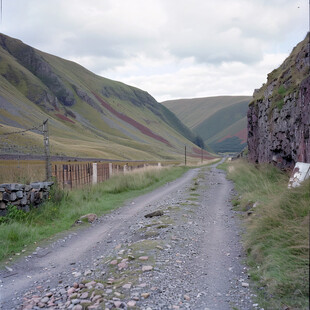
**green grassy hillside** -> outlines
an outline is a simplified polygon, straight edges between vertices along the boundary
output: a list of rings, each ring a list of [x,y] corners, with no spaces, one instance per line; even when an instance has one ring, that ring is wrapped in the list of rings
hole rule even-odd
[[[239,152],[246,146],[246,125],[247,127],[246,115],[249,103],[252,97],[248,96],[220,96],[216,97],[211,97],[191,99],[170,100],[162,103],[180,118],[181,121],[204,139],[204,143],[216,152]]]
[[[61,155],[129,160],[177,159],[183,157],[184,144],[194,149],[195,134],[189,129],[169,110],[158,102],[146,92],[130,86],[98,76],[77,64],[40,51],[31,47],[16,39],[0,34],[0,139],[1,153],[42,153],[42,136],[38,130],[29,131],[22,134],[10,135],[5,136],[1,134],[15,131],[19,128],[28,128],[40,125],[45,119],[49,119],[51,150],[53,155]]]

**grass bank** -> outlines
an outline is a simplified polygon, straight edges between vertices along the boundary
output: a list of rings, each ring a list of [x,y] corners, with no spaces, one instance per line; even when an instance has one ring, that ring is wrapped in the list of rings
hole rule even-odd
[[[234,181],[236,189],[240,195],[233,202],[236,208],[244,212],[246,231],[244,235],[244,243],[248,256],[248,263],[251,269],[250,275],[257,287],[259,305],[265,309],[309,309],[309,221],[310,199],[310,180],[306,181],[298,188],[288,190],[288,175],[269,165],[261,166],[255,166],[242,161],[234,161],[226,165],[228,177]]]
[[[179,177],[189,169],[183,167],[160,168],[158,169],[151,168],[138,170],[122,175],[117,175],[103,183],[94,186],[68,192],[59,190],[56,188],[52,191],[50,200],[45,203],[40,208],[31,210],[28,214],[11,207],[7,222],[0,223],[0,262],[5,262],[15,257],[23,251],[31,250],[34,246],[34,244],[50,237],[60,232],[70,229],[77,219],[81,216],[90,213],[95,213],[99,216],[119,207],[127,200],[143,194]]]

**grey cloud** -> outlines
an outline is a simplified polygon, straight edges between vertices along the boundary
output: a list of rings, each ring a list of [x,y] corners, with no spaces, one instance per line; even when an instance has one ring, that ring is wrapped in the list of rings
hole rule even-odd
[[[295,17],[279,7],[281,6],[293,7],[291,0],[262,0],[254,1],[242,0],[234,1],[222,0],[210,1],[200,0],[186,1],[176,0],[149,2],[150,6],[140,1],[134,1],[126,6],[120,1],[72,1],[68,0],[64,1],[15,0],[10,2],[8,6],[13,10],[12,17],[23,20],[23,29],[15,29],[16,34],[20,33],[29,43],[33,42],[38,48],[43,48],[62,57],[72,58],[81,56],[96,57],[103,57],[121,60],[143,54],[150,57],[159,58],[166,52],[180,59],[189,57],[193,57],[197,62],[218,64],[224,62],[236,62],[253,63],[262,60],[262,48],[277,36],[287,27],[287,19]],[[157,7],[152,17],[150,14],[156,2]],[[10,28],[14,28],[16,21],[12,18]],[[139,3],[144,5],[144,10],[139,10]],[[229,32],[234,29],[238,29],[238,33]],[[126,12],[132,5],[134,10]],[[149,12],[144,12],[147,7]],[[166,14],[166,18],[161,17]]]
[[[173,79],[173,72],[180,72],[189,62],[196,67],[211,66],[217,67],[223,63],[232,65],[236,62],[247,65],[257,65],[266,53],[288,52],[305,34],[303,27],[307,28],[308,18],[304,13],[308,0],[191,0],[129,0],[87,0],[12,0],[4,2],[3,20],[1,31],[22,40],[26,43],[44,51],[78,62],[98,74],[107,72],[121,80],[133,76],[143,76],[139,82],[142,86],[144,77],[153,71],[159,75],[170,71],[169,81]],[[162,76],[154,80],[163,91],[183,94],[184,85],[190,84],[191,91],[196,92],[197,79],[184,75],[184,79],[179,78],[172,83],[166,83],[167,78]],[[169,70],[162,68],[163,66],[174,68]]]

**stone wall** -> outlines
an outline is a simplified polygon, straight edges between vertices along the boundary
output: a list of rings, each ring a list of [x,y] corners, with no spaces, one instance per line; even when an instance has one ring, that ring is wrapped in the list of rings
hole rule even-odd
[[[7,209],[8,205],[12,205],[16,206],[20,209],[27,212],[30,210],[30,207],[36,207],[49,197],[49,192],[54,182],[36,182],[28,185],[24,184],[13,183],[7,184],[0,184],[0,216],[5,216],[7,213]]]

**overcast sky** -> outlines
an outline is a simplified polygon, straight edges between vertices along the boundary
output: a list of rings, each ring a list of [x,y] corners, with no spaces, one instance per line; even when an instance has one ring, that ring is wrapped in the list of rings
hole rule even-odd
[[[259,88],[270,71],[280,65],[297,43],[304,39],[309,27],[309,0],[83,0],[2,0],[2,11],[1,32],[19,39],[32,46],[49,53],[75,61],[97,74],[132,85],[147,91],[159,101],[178,98],[189,98],[222,95],[252,95],[255,88]]]

